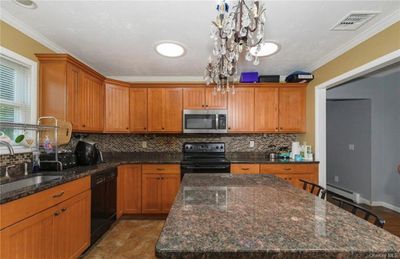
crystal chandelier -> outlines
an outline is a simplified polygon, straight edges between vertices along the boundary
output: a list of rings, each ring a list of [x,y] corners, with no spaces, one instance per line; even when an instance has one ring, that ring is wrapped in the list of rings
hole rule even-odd
[[[235,93],[234,85],[238,82],[239,78],[238,71],[238,63],[241,53],[245,52],[245,60],[252,61],[254,65],[259,65],[259,60],[257,54],[261,47],[264,35],[265,10],[258,0],[221,0],[216,8],[219,13],[216,18],[212,23],[210,36],[214,40],[213,55],[209,57],[204,76],[207,86],[214,82],[214,95],[218,92],[224,94],[228,92]],[[250,52],[250,48],[255,48],[255,57]]]

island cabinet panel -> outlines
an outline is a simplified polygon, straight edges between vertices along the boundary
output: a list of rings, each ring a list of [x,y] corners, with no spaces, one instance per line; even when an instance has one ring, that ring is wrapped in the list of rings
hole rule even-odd
[[[82,79],[82,83],[78,89],[77,106],[77,112],[76,116],[78,117],[79,124],[76,131],[89,132],[99,132],[103,131],[104,122],[104,91],[103,82],[97,78],[89,74],[90,73],[83,72]]]
[[[129,93],[129,102],[130,130],[132,132],[147,132],[147,105],[148,107],[147,100],[147,88],[130,88]]]
[[[44,210],[0,231],[1,252],[1,258],[76,258],[90,245],[90,189],[57,205]]]
[[[279,132],[286,133],[305,133],[306,108],[306,86],[283,86],[279,88]]]
[[[148,88],[148,127],[149,131],[153,132],[157,132],[174,133],[182,132],[182,111],[183,107],[182,102],[182,88]]]
[[[142,214],[159,214],[168,213],[177,193],[179,189],[180,181],[180,166],[171,164],[147,164],[142,166]]]
[[[236,94],[229,94],[228,99],[228,131],[232,133],[239,132],[254,132],[254,88],[236,87]]]
[[[194,88],[184,88],[183,91],[183,108],[186,109],[204,109],[206,104],[205,99],[205,89],[202,87],[198,87]]]
[[[258,164],[231,164],[231,168],[230,170],[232,174],[259,174],[260,169],[260,165]]]
[[[279,128],[278,123],[278,111],[279,91],[278,87],[272,87],[268,88],[261,88],[255,89],[255,124],[254,128],[255,132],[278,132]]]
[[[214,93],[214,88],[209,86],[207,86],[205,92],[206,108],[211,109],[227,109],[227,102],[228,104],[227,98],[228,94],[226,94]]]
[[[105,88],[105,121],[104,132],[129,132],[129,85],[124,85],[114,84],[106,81]]]
[[[118,177],[122,178],[117,187],[117,200],[118,198],[117,204],[120,203],[122,208],[117,210],[122,214],[140,214],[142,201],[141,202],[142,192],[142,172],[141,165],[131,164],[127,165],[122,165],[118,167]]]

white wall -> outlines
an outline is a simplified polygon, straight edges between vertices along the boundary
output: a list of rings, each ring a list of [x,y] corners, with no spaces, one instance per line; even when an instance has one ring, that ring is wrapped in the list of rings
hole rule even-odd
[[[380,77],[372,77],[353,81],[327,91],[327,99],[338,99],[361,98],[371,99],[371,177],[372,181],[371,194],[372,201],[384,202],[395,206],[400,207],[400,175],[396,169],[398,164],[400,164],[400,72],[396,72],[391,74]]]

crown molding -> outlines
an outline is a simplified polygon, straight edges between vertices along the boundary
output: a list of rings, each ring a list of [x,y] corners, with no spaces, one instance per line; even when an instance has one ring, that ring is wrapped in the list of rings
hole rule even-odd
[[[22,22],[7,11],[3,9],[1,10],[1,14],[0,19],[2,20],[23,33],[28,36],[45,46],[55,52],[60,53],[68,53],[66,50],[57,44],[50,40],[40,33],[33,29],[29,26]]]
[[[176,82],[204,82],[204,80],[202,76],[107,76],[107,78],[109,78],[121,81],[130,82],[138,82],[142,83],[145,82]]]
[[[305,71],[312,71],[312,72],[343,54],[371,37],[387,28],[400,20],[400,9],[398,9],[390,15],[384,18],[380,21],[375,24],[368,29],[361,33],[351,40],[332,51],[328,53],[328,54],[309,66]]]

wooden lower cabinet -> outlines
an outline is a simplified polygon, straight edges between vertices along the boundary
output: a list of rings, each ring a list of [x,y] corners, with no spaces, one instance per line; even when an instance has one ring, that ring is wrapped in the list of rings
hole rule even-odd
[[[180,174],[167,174],[161,176],[161,213],[169,213],[170,208],[171,208],[176,196],[177,192],[179,191],[180,181]]]
[[[125,165],[118,166],[117,192],[117,217],[119,217],[123,214],[141,214],[141,204],[142,186],[141,182],[142,176],[141,177],[142,170],[140,164],[129,164]]]
[[[152,174],[144,173],[142,176],[142,213],[146,214],[151,213],[161,213],[162,209],[161,192],[161,176],[157,174]]]
[[[90,190],[88,190],[55,206],[45,210],[19,222],[0,231],[1,253],[1,258],[76,258],[90,245]]]
[[[260,169],[260,165],[258,164],[231,164],[231,168],[230,170],[232,174],[259,174]]]

